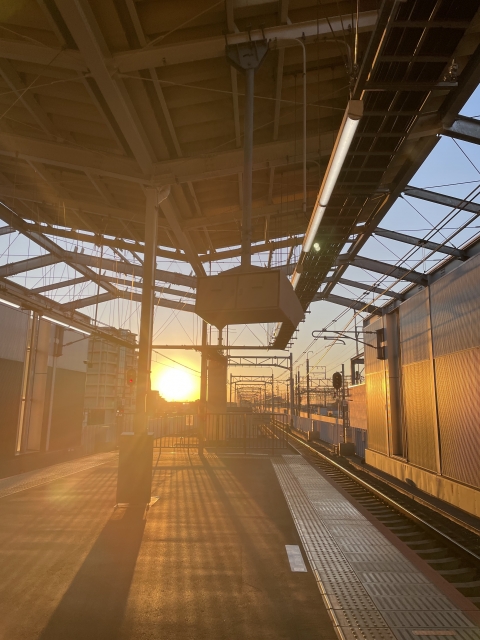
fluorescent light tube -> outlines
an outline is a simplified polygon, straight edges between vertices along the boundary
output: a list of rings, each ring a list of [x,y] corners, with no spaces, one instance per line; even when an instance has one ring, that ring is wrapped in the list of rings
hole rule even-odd
[[[336,183],[352,141],[360,120],[363,114],[363,102],[360,100],[350,100],[347,106],[332,152],[329,163],[322,182],[304,240],[302,248],[302,252],[307,253],[310,251],[325,211]]]
[[[300,258],[291,280],[294,290],[299,280],[305,254],[309,252],[313,244],[325,211],[336,183],[357,128],[363,113],[363,102],[359,100],[349,100],[330,158],[317,198],[303,242]],[[315,248],[317,252],[320,247],[315,243]]]
[[[67,324],[51,318],[47,316],[43,315],[42,318],[49,321],[53,323],[64,327],[67,328],[70,326]]]
[[[88,336],[89,336],[92,334],[88,332],[78,328],[70,325],[68,328],[72,330]]]
[[[0,302],[4,304],[12,307],[15,308],[19,309],[20,307],[20,306],[16,304],[6,300],[2,299],[0,299]]]

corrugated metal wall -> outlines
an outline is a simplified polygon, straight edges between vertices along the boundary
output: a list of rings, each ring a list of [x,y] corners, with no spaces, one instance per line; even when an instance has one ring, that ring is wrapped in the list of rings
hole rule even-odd
[[[478,425],[480,413],[479,379],[480,375],[480,349],[472,349],[444,356],[436,359],[436,375],[441,447],[442,474],[480,488],[480,465],[479,461],[480,443],[480,429]]]
[[[431,285],[431,289],[433,348],[435,358],[450,353],[480,346],[480,256],[476,256]]]
[[[430,323],[429,314],[428,289],[424,289],[403,303],[399,308],[400,322],[401,355],[402,365],[406,365],[412,363],[430,359],[431,350],[430,343]]]
[[[431,349],[430,315],[428,290],[424,289],[403,303],[399,308],[400,326],[400,340],[403,418],[406,430],[407,446],[407,461],[432,471],[437,471],[437,422]]]
[[[30,312],[18,310],[0,303],[0,403],[3,418],[0,422],[0,460],[12,458],[19,453],[33,454],[46,450],[50,426],[50,450],[71,448],[80,444],[84,397],[85,375],[88,340],[77,332],[65,330],[63,334],[63,355],[55,359],[56,369],[55,385],[52,391],[53,378],[53,351],[56,328],[54,324]]]
[[[437,471],[436,412],[433,394],[433,379],[432,364],[429,360],[402,366],[403,415],[406,427],[407,441],[407,460],[416,465],[432,471]]]
[[[435,361],[442,472],[446,476],[480,488],[480,465],[478,461],[478,453],[480,449],[479,409],[480,363],[480,256],[476,256],[431,285],[433,349]]]
[[[369,448],[380,453],[388,453],[387,430],[386,397],[385,372],[384,371],[367,375],[366,378],[368,433]]]
[[[410,463],[480,489],[480,465],[477,460],[480,449],[480,430],[478,426],[480,409],[480,258],[478,254],[433,283],[426,289],[417,292],[399,306],[400,345],[398,363],[401,373],[401,412],[407,440],[406,459]],[[375,349],[367,347],[365,351],[365,362],[369,448],[385,454],[392,453],[387,444],[385,427],[389,416],[389,399],[385,381],[389,372],[385,362],[377,359]],[[382,320],[376,319],[366,330],[374,331],[381,327]],[[375,345],[375,334],[365,334],[365,341]]]
[[[349,407],[349,420],[352,427],[367,429],[366,393],[365,388],[365,384],[350,386],[348,399]]]
[[[387,420],[387,413],[386,406],[387,404],[385,372],[385,361],[377,358],[376,349],[369,347],[365,347],[365,368],[366,374],[365,378],[367,405],[368,437],[369,448],[380,453],[388,453]],[[375,332],[383,327],[381,318],[368,325],[368,331]],[[375,333],[365,334],[365,342],[375,347],[377,339]]]
[[[0,425],[0,459],[9,456],[14,456],[16,447],[17,431],[21,402],[22,384],[27,341],[29,314],[0,303],[0,404],[2,411]]]

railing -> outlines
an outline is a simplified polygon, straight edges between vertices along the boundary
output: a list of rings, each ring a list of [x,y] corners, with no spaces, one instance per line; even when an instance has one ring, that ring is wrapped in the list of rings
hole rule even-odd
[[[198,449],[199,443],[198,433],[199,417],[193,414],[178,414],[174,415],[166,415],[156,418],[150,418],[149,431],[153,434],[155,446],[161,449]]]
[[[290,425],[290,416],[283,413],[274,414],[270,413],[228,413],[226,414],[208,414],[202,419],[199,415],[189,414],[165,415],[149,419],[149,432],[153,434],[154,446],[161,450],[198,449],[202,443],[204,447],[245,453],[253,451],[260,451],[274,455],[277,451],[286,450],[288,446],[288,429]],[[94,453],[100,451],[111,450],[118,446],[118,437],[121,432],[134,430],[134,414],[124,414],[117,426],[106,427],[102,426],[92,426],[84,427],[82,438],[85,454]]]
[[[261,450],[267,453],[275,454],[276,451],[287,449],[287,428],[289,424],[289,416],[282,414],[260,413],[251,414],[207,414],[203,429],[204,446],[244,452]]]

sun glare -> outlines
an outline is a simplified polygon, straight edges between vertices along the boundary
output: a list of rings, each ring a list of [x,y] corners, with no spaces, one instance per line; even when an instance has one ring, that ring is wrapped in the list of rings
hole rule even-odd
[[[168,401],[187,401],[192,400],[195,387],[193,376],[186,371],[172,368],[161,371],[159,375],[155,386],[163,398]]]

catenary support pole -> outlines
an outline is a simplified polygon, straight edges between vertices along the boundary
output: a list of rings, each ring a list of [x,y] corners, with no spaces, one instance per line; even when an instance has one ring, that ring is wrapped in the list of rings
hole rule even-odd
[[[298,369],[297,372],[297,415],[301,416],[301,386],[300,369]]]
[[[309,419],[311,416],[310,393],[310,375],[309,360],[307,357],[306,364],[306,382],[307,404],[307,413]]]
[[[271,401],[272,409],[272,418],[275,412],[275,404],[274,385],[274,375],[272,372],[271,381],[271,395],[272,403]]]
[[[289,356],[290,370],[290,398],[289,396],[290,403],[290,407],[291,427],[293,427],[294,417],[294,405],[295,401],[294,396],[294,390],[293,367],[293,355],[291,352]]]

